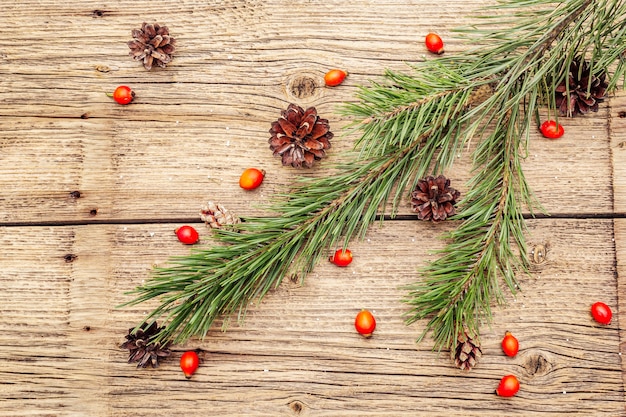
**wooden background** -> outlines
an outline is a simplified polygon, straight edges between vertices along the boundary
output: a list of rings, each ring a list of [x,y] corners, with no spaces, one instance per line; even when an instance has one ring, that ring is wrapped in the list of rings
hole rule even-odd
[[[528,220],[530,248],[548,247],[546,261],[533,266],[533,275],[520,277],[522,291],[494,310],[494,325],[483,328],[484,358],[472,373],[459,372],[445,354],[433,353],[431,337],[416,345],[425,323],[404,326],[403,286],[419,279],[416,272],[443,243],[438,236],[452,224],[436,226],[404,218],[373,227],[366,240],[351,245],[356,261],[342,270],[323,261],[301,286],[288,280],[251,310],[245,323],[175,348],[174,357],[157,369],[136,370],[119,347],[128,328],[139,322],[151,305],[117,309],[128,297],[125,293],[146,279],[152,266],[189,250],[178,243],[172,230],[186,222],[196,225],[205,244],[211,245],[210,233],[198,219],[199,208],[208,200],[219,201],[241,216],[264,215],[260,207],[275,193],[285,191],[298,175],[324,175],[355,139],[340,133],[347,120],[337,113],[338,105],[354,99],[357,86],[379,78],[385,68],[406,69],[406,63],[428,59],[421,40],[431,29],[444,36],[448,55],[468,47],[451,36],[450,29],[472,21],[467,12],[494,1],[454,1],[438,3],[413,0],[301,1],[262,0],[96,1],[23,0],[0,7],[0,416],[432,416],[452,415],[483,416],[624,415],[624,350],[626,231],[626,96],[623,91],[603,104],[597,114],[563,121],[567,134],[559,141],[544,140],[534,131],[526,171],[529,183],[552,217]],[[269,125],[290,102],[317,108],[336,134],[329,157],[308,172],[282,167],[267,148]],[[165,23],[177,41],[178,49],[168,69],[148,72],[128,57],[126,42],[143,21]],[[177,359],[186,348],[202,348],[203,365],[190,381],[183,378]],[[379,325],[372,339],[362,339],[353,329],[354,316],[362,308],[373,309]],[[236,183],[242,170],[253,165],[268,171],[260,189],[244,193]],[[517,397],[506,399],[493,395],[500,377],[512,372],[523,385]],[[610,305],[616,314],[610,326],[598,326],[590,317],[589,306],[598,299]],[[121,84],[131,85],[138,97],[130,106],[119,106],[105,95]],[[516,358],[505,357],[498,345],[506,329],[515,333],[522,346]],[[331,68],[344,68],[351,74],[339,88],[323,88],[323,74]],[[455,186],[464,193],[468,162],[466,153],[449,174]]]

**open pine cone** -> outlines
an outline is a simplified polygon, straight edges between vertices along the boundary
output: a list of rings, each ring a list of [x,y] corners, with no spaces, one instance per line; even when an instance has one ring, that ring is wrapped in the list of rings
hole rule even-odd
[[[156,24],[149,24],[143,22],[141,29],[132,29],[132,35],[134,39],[128,42],[130,50],[129,55],[136,60],[142,60],[145,69],[150,71],[154,63],[160,67],[164,67],[171,61],[174,50],[175,39],[169,36],[169,31],[167,27]]]
[[[423,220],[432,220],[433,222],[442,221],[455,213],[455,205],[460,196],[460,192],[450,186],[450,180],[441,175],[436,178],[429,176],[423,179],[418,180],[417,187],[411,194],[412,200],[411,199],[412,210],[418,213],[418,219]]]
[[[268,142],[275,156],[281,155],[283,165],[290,165],[296,168],[304,166],[311,168],[315,160],[321,160],[326,154],[325,150],[331,147],[330,140],[334,136],[329,127],[329,120],[318,117],[315,107],[309,107],[306,111],[296,104],[290,104],[287,109],[282,111],[279,119],[273,123],[269,131],[272,135]]]
[[[157,323],[153,322],[147,329],[145,322],[137,331],[133,333],[134,328],[130,328],[126,340],[120,347],[120,348],[129,350],[129,354],[128,363],[138,362],[137,367],[146,368],[149,364],[154,368],[159,367],[159,360],[170,355],[169,342],[163,344],[149,340],[161,331],[164,327],[158,327]]]
[[[597,76],[591,75],[588,63],[582,59],[573,60],[570,66],[568,78],[556,87],[556,105],[561,116],[573,117],[579,114],[585,114],[590,111],[597,112],[599,107],[598,103],[603,101],[606,95],[608,84],[606,81],[606,73],[604,72]]]
[[[470,370],[475,366],[482,355],[482,351],[479,342],[469,336],[467,329],[462,330],[457,339],[457,344],[452,354],[456,366],[462,370]]]

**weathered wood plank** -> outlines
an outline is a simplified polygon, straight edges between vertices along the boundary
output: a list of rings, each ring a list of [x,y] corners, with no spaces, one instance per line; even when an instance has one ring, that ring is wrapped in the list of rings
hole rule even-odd
[[[114,309],[129,297],[124,293],[145,280],[152,265],[189,250],[176,241],[171,224],[69,226],[65,227],[5,227],[1,229],[0,287],[2,360],[0,364],[0,415],[7,416],[27,410],[33,415],[149,416],[158,408],[166,414],[207,415],[348,415],[433,415],[461,411],[464,415],[499,416],[504,409],[528,416],[564,414],[581,415],[625,415],[618,321],[606,327],[594,324],[587,310],[593,301],[601,299],[613,306],[617,304],[615,258],[612,220],[543,220],[530,221],[530,245],[548,245],[546,262],[534,266],[533,277],[519,277],[523,290],[504,307],[494,309],[494,325],[483,329],[484,358],[477,368],[468,375],[454,368],[445,354],[435,354],[429,336],[420,345],[414,342],[426,323],[405,326],[402,321],[404,291],[401,287],[419,279],[416,271],[442,243],[437,237],[443,228],[418,222],[388,221],[382,229],[373,229],[365,241],[353,244],[355,263],[344,269],[322,262],[302,286],[288,280],[250,311],[244,325],[232,325],[225,334],[216,329],[204,342],[193,340],[186,346],[176,346],[174,357],[157,370],[136,370],[125,362],[125,352],[117,348],[127,328],[138,321],[149,306]],[[184,379],[176,363],[184,348],[203,348],[204,364],[190,382]],[[353,317],[360,308],[374,309],[379,325],[372,339],[361,339],[352,328]],[[500,399],[492,393],[500,377],[507,373],[519,375],[523,390],[514,399]],[[521,352],[512,360],[501,353],[499,343],[505,330],[512,330],[521,341]]]
[[[307,171],[281,167],[279,159],[273,158],[267,144],[267,129],[278,113],[270,112],[261,121],[238,124],[213,121],[179,120],[149,122],[118,119],[61,120],[49,119],[16,119],[0,133],[0,222],[7,223],[57,221],[118,221],[156,219],[197,219],[200,206],[210,199],[221,202],[242,216],[265,214],[259,208],[275,194],[287,190],[298,175],[323,175],[350,145],[351,138],[336,140],[330,156],[316,168]],[[610,152],[604,117],[566,120],[569,136],[560,141],[548,141],[534,134],[524,172],[538,199],[551,214],[589,215],[613,213],[611,180],[601,181],[597,179],[611,177]],[[253,192],[245,192],[238,187],[238,176],[248,166],[263,168],[268,174],[262,188]],[[456,187],[465,193],[469,158],[465,153],[448,174]],[[410,213],[407,200],[401,207],[402,213]]]
[[[470,9],[488,2],[449,3],[440,12],[421,7],[418,2],[363,2],[357,5],[339,2],[298,4],[286,9],[281,1],[237,1],[203,5],[192,2],[158,7],[122,2],[106,9],[99,2],[83,2],[80,6],[49,7],[56,2],[36,2],[0,10],[4,42],[0,70],[5,87],[0,92],[0,116],[4,117],[0,141],[0,222],[5,224],[43,222],[134,221],[197,218],[198,209],[206,199],[218,200],[242,215],[264,214],[256,208],[277,191],[284,191],[298,174],[321,175],[350,147],[354,136],[338,137],[347,120],[337,115],[337,106],[354,99],[357,86],[379,78],[385,68],[406,69],[405,63],[426,59],[418,34],[432,29],[433,21],[443,33],[470,20],[461,17]],[[561,141],[547,141],[534,132],[525,173],[540,202],[553,215],[613,213],[610,181],[596,181],[611,176],[606,120],[609,113],[604,111],[595,116],[564,121],[568,135]],[[338,135],[328,158],[319,168],[305,172],[281,167],[267,148],[268,128],[290,101],[316,106]],[[127,56],[126,44],[131,29],[149,17],[167,23],[179,39],[179,53],[166,71],[146,72]],[[264,188],[255,193],[244,193],[236,187],[238,174],[247,166],[260,166],[269,172]],[[104,93],[125,82],[138,92],[136,102],[126,108],[115,104]],[[351,71],[345,85],[335,89],[323,88],[323,73],[329,68],[338,66]],[[463,192],[468,168],[466,154],[449,175]],[[450,37],[448,54],[468,47]],[[137,10],[150,10],[150,16],[137,16]],[[80,192],[80,199],[68,197],[74,191]]]

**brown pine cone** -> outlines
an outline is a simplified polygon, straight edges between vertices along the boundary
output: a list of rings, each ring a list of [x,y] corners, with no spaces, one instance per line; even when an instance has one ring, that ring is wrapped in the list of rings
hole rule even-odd
[[[584,59],[578,59],[571,62],[567,82],[565,80],[556,87],[556,106],[561,116],[573,117],[579,114],[585,114],[591,111],[596,113],[599,108],[599,103],[605,99],[608,85],[606,78],[606,73],[602,72],[599,76],[592,75],[588,64]]]
[[[457,339],[457,344],[452,354],[456,366],[462,370],[470,370],[475,366],[482,355],[482,351],[479,342],[469,336],[467,329],[464,329],[459,335]]]
[[[287,109],[281,112],[281,117],[273,123],[269,131],[272,135],[269,140],[270,148],[275,156],[281,156],[283,165],[290,165],[296,168],[304,166],[311,168],[315,160],[320,160],[326,156],[326,150],[331,147],[330,140],[334,136],[329,127],[329,121],[318,116],[315,107],[310,107],[305,110],[295,104],[290,104]]]
[[[168,356],[172,353],[169,349],[169,343],[163,344],[150,340],[164,328],[159,326],[154,321],[149,327],[145,322],[137,331],[133,332],[134,328],[130,328],[125,342],[120,347],[120,348],[129,350],[129,354],[128,363],[138,362],[137,367],[146,368],[149,364],[154,368],[159,367],[159,360]]]
[[[134,59],[139,61],[143,61],[143,65],[146,70],[151,70],[153,63],[160,67],[164,67],[171,61],[174,50],[175,39],[169,36],[169,31],[167,27],[156,24],[149,24],[143,22],[141,29],[133,29],[132,34],[133,40],[129,41],[128,45],[130,49],[129,55]]]
[[[460,196],[460,192],[450,186],[450,182],[445,176],[441,175],[436,178],[430,176],[419,180],[416,189],[412,192],[411,197],[412,210],[418,213],[418,219],[423,220],[432,220],[433,222],[442,221],[455,213],[455,205]]]

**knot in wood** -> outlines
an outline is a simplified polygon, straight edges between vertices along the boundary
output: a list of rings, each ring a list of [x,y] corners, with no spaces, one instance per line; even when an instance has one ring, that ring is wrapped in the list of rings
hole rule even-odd
[[[305,410],[306,406],[304,403],[298,400],[294,400],[288,404],[289,408],[294,412],[294,415],[298,415],[303,411]]]
[[[304,99],[309,98],[314,96],[316,92],[318,86],[316,80],[312,76],[308,75],[298,74],[290,79],[287,85],[287,92],[289,95],[299,99]]]
[[[534,246],[531,250],[530,255],[530,260],[532,263],[537,265],[545,263],[547,259],[547,255],[549,247],[549,244],[538,244]]]
[[[529,356],[523,365],[525,370],[529,376],[536,377],[544,376],[548,374],[552,369],[552,364],[544,355],[540,353],[536,353]]]

